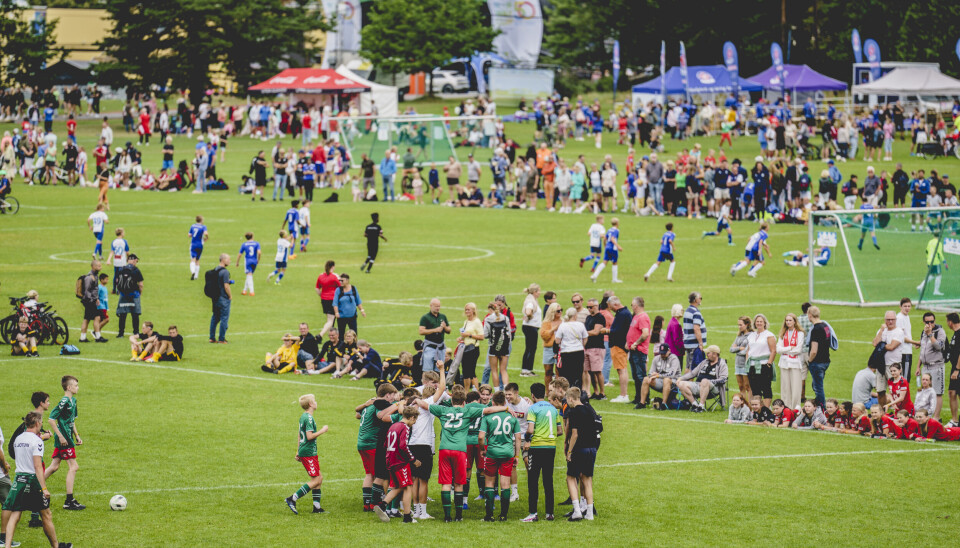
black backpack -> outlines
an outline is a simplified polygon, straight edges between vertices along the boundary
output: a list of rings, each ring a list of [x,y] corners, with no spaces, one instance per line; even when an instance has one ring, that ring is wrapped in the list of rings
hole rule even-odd
[[[221,288],[219,282],[219,271],[221,267],[219,266],[205,272],[204,294],[209,298],[215,300],[219,298],[221,293]]]
[[[116,277],[117,287],[117,291],[123,294],[129,294],[139,290],[138,285],[133,276],[133,269],[128,265],[119,270]]]
[[[488,338],[489,346],[491,350],[499,351],[510,344],[509,337],[509,320],[505,315],[501,321],[490,321],[489,326],[490,334]]]
[[[885,356],[887,352],[885,342],[878,343],[868,359],[867,366],[871,369],[881,372],[886,377],[886,373]]]

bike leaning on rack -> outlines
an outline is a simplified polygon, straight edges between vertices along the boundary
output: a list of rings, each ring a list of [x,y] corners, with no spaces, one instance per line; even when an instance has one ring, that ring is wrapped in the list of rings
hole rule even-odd
[[[8,316],[0,320],[0,338],[4,344],[9,344],[17,330],[20,317],[26,316],[30,326],[38,335],[38,344],[62,345],[67,343],[69,338],[69,331],[66,321],[61,317],[45,302],[37,303],[35,310],[22,305],[28,299],[24,297],[10,297],[9,300],[14,312]]]

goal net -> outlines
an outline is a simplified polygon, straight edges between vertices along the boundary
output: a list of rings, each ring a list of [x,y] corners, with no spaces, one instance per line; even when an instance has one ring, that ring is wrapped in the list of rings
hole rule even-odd
[[[808,230],[809,299],[814,303],[860,306],[896,306],[902,297],[909,297],[920,306],[932,309],[954,309],[960,306],[960,208],[956,207],[863,210],[828,210],[811,212]]]

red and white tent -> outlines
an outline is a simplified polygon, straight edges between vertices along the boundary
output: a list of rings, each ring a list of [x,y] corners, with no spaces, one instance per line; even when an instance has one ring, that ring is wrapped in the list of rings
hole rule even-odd
[[[298,68],[289,68],[261,83],[250,87],[249,90],[264,93],[323,94],[351,94],[369,91],[370,87],[345,76],[332,69]]]

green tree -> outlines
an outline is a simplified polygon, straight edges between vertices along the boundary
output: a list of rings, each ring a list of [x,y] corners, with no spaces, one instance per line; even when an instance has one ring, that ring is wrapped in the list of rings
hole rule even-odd
[[[426,72],[431,79],[427,89],[432,94],[432,69],[445,63],[453,58],[470,56],[475,52],[490,51],[496,33],[482,17],[482,7],[486,4],[481,0],[380,0],[370,6],[369,22],[362,30],[362,55],[383,70],[390,73],[405,72]]]
[[[0,67],[0,83],[5,84],[38,85],[42,84],[41,72],[45,65],[62,57],[62,52],[53,45],[57,21],[47,21],[42,25],[37,25],[24,19],[25,8],[17,0],[0,0]]]
[[[108,83],[145,89],[150,87],[190,89],[191,102],[198,103],[211,82],[210,66],[222,63],[225,73],[243,89],[277,72],[280,60],[292,65],[310,63],[315,51],[308,32],[325,29],[325,24],[319,14],[303,0],[223,0],[215,3],[204,0],[105,0],[105,7],[112,16],[113,26],[101,44],[112,59],[96,67]]]

